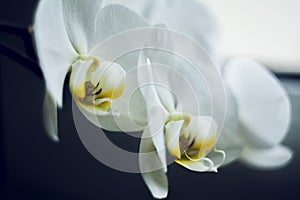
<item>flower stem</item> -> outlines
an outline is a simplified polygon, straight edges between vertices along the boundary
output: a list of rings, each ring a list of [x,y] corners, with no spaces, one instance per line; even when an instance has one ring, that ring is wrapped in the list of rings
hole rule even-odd
[[[41,78],[43,78],[43,76],[40,68],[38,64],[37,57],[34,48],[32,38],[32,34],[33,30],[32,26],[28,26],[13,24],[2,21],[0,21],[0,32],[5,33],[10,35],[14,35],[22,38],[27,56],[20,52],[16,50],[11,48],[6,44],[0,42],[0,54],[1,54],[11,59],[25,67]]]
[[[28,58],[19,52],[18,52],[11,48],[0,42],[0,54],[1,54],[15,61],[25,67],[31,71],[39,77],[42,78],[43,76],[43,75],[38,64],[34,61]]]

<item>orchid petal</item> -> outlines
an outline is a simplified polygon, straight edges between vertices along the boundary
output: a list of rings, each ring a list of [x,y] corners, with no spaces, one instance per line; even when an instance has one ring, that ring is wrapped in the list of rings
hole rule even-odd
[[[91,110],[87,110],[80,107],[82,106],[78,106],[78,107],[84,116],[92,123],[96,126],[104,129],[109,131],[118,132],[135,132],[143,130],[146,125],[144,121],[139,122],[138,119],[134,120],[134,121],[127,115],[123,113],[113,113],[115,112],[101,113],[99,115],[99,111],[92,112]]]
[[[54,142],[58,142],[59,141],[58,134],[58,130],[57,111],[57,107],[56,103],[50,95],[49,92],[46,92],[46,93],[43,106],[43,114],[44,124],[46,131],[46,132],[49,136]]]
[[[163,170],[159,170],[155,171],[146,173],[142,173],[142,176],[151,193],[154,198],[159,199],[163,199],[167,197],[168,193],[168,180],[166,175]]]
[[[167,146],[170,154],[180,159],[182,154],[179,144],[180,144],[179,142],[181,131],[184,121],[185,120],[181,120],[177,121],[171,121],[165,125],[165,137]]]
[[[173,49],[173,41],[171,33],[165,24],[156,24],[153,29],[155,34],[151,35],[152,37],[145,43],[150,42],[149,46],[154,45],[158,47],[153,50],[144,50],[145,56],[149,58],[152,63],[152,67],[153,79],[156,84],[156,90],[158,95],[161,102],[164,106],[169,112],[175,112],[175,106],[176,100],[171,90],[170,79],[170,74],[172,73],[174,64],[174,54],[159,49],[166,49],[170,50]]]
[[[114,99],[115,99],[121,96],[123,92],[126,85],[125,75],[126,73],[122,68],[121,66],[116,63],[112,63],[107,61],[103,61],[100,66],[92,74],[91,80],[100,84],[102,89],[102,93],[103,97],[108,97]]]
[[[169,74],[168,84],[176,98],[176,105],[175,110],[178,112],[188,113],[195,116],[202,115],[207,115],[211,114],[210,104],[210,99],[209,92],[207,88],[203,79],[196,69],[181,60],[176,57],[175,63],[172,67],[172,69]]]
[[[101,11],[97,16],[96,20],[96,24],[95,35],[98,36],[94,38],[93,42],[94,44],[98,44],[102,42],[106,39],[122,32],[141,27],[149,27],[148,23],[142,19],[136,14],[127,8],[119,5],[111,5],[104,7]]]
[[[223,85],[221,81],[221,76],[217,69],[204,51],[198,55],[193,55],[193,65],[180,57],[176,57],[174,63],[175,63],[170,74],[169,83],[171,89],[172,87],[172,92],[176,98],[176,110],[179,112],[188,113],[194,116],[206,115],[211,116],[217,121],[221,124],[224,119],[224,101],[225,95]],[[194,46],[196,51],[201,52],[202,50]],[[218,130],[218,135],[220,132]]]
[[[214,165],[212,169],[211,170],[215,172],[218,172],[218,168],[224,166],[224,165],[226,161],[226,157],[228,156],[227,152],[223,151],[224,150],[219,150],[215,147],[212,151],[210,151],[208,155],[205,157],[207,158],[212,161],[212,162]]]
[[[240,160],[251,167],[262,169],[277,169],[283,167],[288,164],[291,159],[292,159],[293,153],[290,149],[286,147],[281,145],[277,145],[277,146],[270,148],[262,149],[250,147],[245,147],[241,155]]]
[[[144,99],[138,87],[136,69],[126,73],[126,86],[124,91],[122,95],[118,98],[113,101],[111,108],[113,112],[118,113],[122,116],[128,116],[128,120],[123,121],[125,119],[120,120],[116,119],[116,121],[119,125],[121,130],[136,131],[140,131],[144,129],[148,122],[148,116],[146,108],[146,104]],[[136,63],[133,65],[136,65],[137,61]],[[127,128],[132,128],[130,129]]]
[[[168,193],[168,180],[166,175],[163,169],[164,167],[161,162],[160,158],[159,158],[153,143],[149,127],[146,127],[143,133],[143,138],[141,139],[140,148],[139,160],[141,173],[144,180],[149,189],[154,197],[160,199],[166,198],[166,197]]]
[[[150,112],[149,117],[150,119],[148,124],[152,139],[154,144],[156,148],[157,153],[164,167],[164,170],[166,173],[167,169],[166,158],[166,146],[164,134],[164,123],[167,117],[167,115],[162,107],[153,107]]]
[[[198,1],[194,0],[183,1],[181,0],[132,0],[104,0],[104,5],[108,5],[114,3],[116,3],[127,7],[141,16],[145,19],[151,24],[157,24],[162,23],[166,24],[169,28],[173,30],[178,31],[191,37],[204,47],[208,52],[211,57],[218,63],[219,51],[218,53],[219,45],[219,28],[215,18],[210,12],[210,11],[205,5]],[[194,19],[191,21],[189,20]]]
[[[176,160],[177,163],[190,170],[200,172],[218,172],[218,168],[223,165],[224,161],[225,161],[226,155],[224,151],[215,149],[209,153],[206,157],[198,158],[199,159],[194,159],[190,157],[186,154],[186,156],[189,158],[187,159]]]
[[[264,148],[267,147],[271,147],[280,143],[287,135],[291,120],[291,107],[290,100],[286,91],[278,79],[265,68],[256,62],[246,59],[235,59],[225,66],[224,73],[225,81],[232,91],[233,94],[236,99],[238,107],[238,113],[242,137],[248,145],[250,145]]]
[[[206,7],[198,1],[194,0],[184,1],[180,0],[166,1],[168,0],[162,1],[158,0],[151,13],[145,9],[144,16],[153,24],[164,22],[170,29],[178,31],[191,37],[204,47],[207,51],[210,56],[217,62],[218,56],[219,30],[218,26],[214,17]],[[197,23],[189,23],[186,21],[191,19]],[[177,15],[180,14],[180,17]]]
[[[94,34],[95,26],[95,22],[96,16],[100,10],[102,4],[102,0],[62,0],[63,7],[63,11],[65,24],[68,35],[73,46],[76,51],[81,54],[87,54],[90,49],[95,45],[91,43],[94,37],[98,37]]]
[[[241,140],[238,135],[238,116],[237,105],[236,101],[233,96],[231,91],[227,86],[226,89],[226,117],[222,132],[220,136],[216,145],[217,149],[222,149],[226,154],[225,161],[223,162],[223,166],[237,159],[241,153],[243,149],[243,144]]]
[[[185,159],[179,159],[175,161],[177,163],[190,170],[198,172],[210,172],[215,171],[214,164],[211,160],[207,158],[204,158],[196,161]]]
[[[185,131],[190,134],[194,134],[195,139],[193,144],[191,148],[199,149],[200,151],[204,151],[205,155],[204,156],[208,153],[208,151],[212,149],[214,146],[216,142],[217,138],[216,131],[217,133],[217,125],[215,121],[211,117],[203,116],[199,116],[197,117],[192,117],[190,124],[185,128]]]
[[[153,80],[152,64],[149,59],[145,57],[144,52],[141,52],[139,60],[138,65],[137,73],[140,90],[146,102],[147,109],[148,113],[150,113],[151,109],[156,106],[161,106],[161,103],[156,90],[154,79]]]
[[[146,107],[148,115],[149,124],[148,125],[151,136],[153,140],[154,145],[158,153],[158,155],[166,171],[166,151],[164,133],[164,124],[167,118],[168,114],[162,105],[159,99],[155,86],[154,86],[152,70],[152,65],[149,59],[144,57],[144,52],[141,52],[137,73],[140,90],[146,102]]]
[[[62,10],[62,0],[44,0],[39,3],[36,14],[35,18],[34,29],[34,33],[37,51],[39,58],[39,62],[44,75],[46,81],[46,85],[51,97],[56,101],[59,107],[63,106],[62,105],[62,93],[64,82],[66,75],[72,64],[77,57],[78,56],[71,43],[70,42],[65,28]]]

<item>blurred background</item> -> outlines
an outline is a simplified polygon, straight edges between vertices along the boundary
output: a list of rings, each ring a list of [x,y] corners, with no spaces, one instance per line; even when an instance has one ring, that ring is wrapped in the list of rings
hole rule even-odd
[[[234,56],[247,56],[255,59],[269,67],[276,72],[293,72],[300,73],[300,1],[296,0],[228,0],[224,1],[216,0],[197,0],[207,5],[213,12],[220,24],[222,33],[221,51],[223,56],[228,59]]]
[[[27,69],[12,60],[0,55],[1,99],[0,170],[0,199],[6,200],[25,199],[61,200],[73,199],[152,199],[139,173],[129,174],[116,171],[101,164],[89,154],[79,139],[74,125],[72,113],[71,97],[67,85],[64,91],[64,108],[59,113],[59,130],[61,142],[53,144],[45,133],[42,121],[42,105],[45,87],[44,81]],[[300,182],[300,132],[300,31],[299,24],[300,17],[299,0],[280,0],[276,1],[266,0],[247,0],[243,1],[235,0],[220,1],[216,0],[202,0],[215,12],[223,31],[222,53],[227,59],[238,55],[249,56],[258,60],[271,68],[286,87],[292,99],[293,113],[293,120],[289,135],[284,143],[290,146],[294,153],[294,158],[288,166],[280,170],[272,171],[257,171],[246,167],[236,162],[219,170],[219,174],[207,173],[194,173],[174,164],[169,167],[169,174],[170,191],[168,199],[187,199],[191,198],[208,199],[297,199]],[[31,25],[37,0],[12,0],[0,2],[0,20],[25,25]],[[123,134],[108,134],[111,140],[123,148],[133,151],[138,151],[139,141]],[[20,38],[0,32],[0,41],[22,52],[26,52]]]

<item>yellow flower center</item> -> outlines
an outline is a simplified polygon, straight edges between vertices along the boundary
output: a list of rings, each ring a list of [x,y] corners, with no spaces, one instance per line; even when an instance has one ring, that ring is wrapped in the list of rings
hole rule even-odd
[[[100,59],[94,56],[82,56],[78,58],[84,61],[92,60],[92,63],[88,64],[85,63],[79,66],[74,67],[71,75],[70,86],[71,91],[74,98],[79,105],[85,109],[94,109],[104,111],[108,111],[111,106],[111,102],[112,100],[120,97],[123,93],[125,89],[125,72],[118,64],[106,62],[100,62]]]
[[[204,141],[193,142],[184,152],[184,156],[180,159],[184,159],[193,160],[191,161],[197,160],[206,156],[209,150],[211,150],[215,145],[217,140],[216,136],[212,136],[212,137],[202,140]]]

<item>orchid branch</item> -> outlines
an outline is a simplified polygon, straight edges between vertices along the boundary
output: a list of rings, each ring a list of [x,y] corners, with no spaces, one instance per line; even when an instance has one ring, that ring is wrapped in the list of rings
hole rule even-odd
[[[38,64],[37,58],[33,45],[32,38],[32,34],[33,30],[32,26],[26,26],[8,23],[6,22],[0,21],[0,32],[6,33],[11,35],[15,35],[22,38],[26,52],[27,56],[20,52],[14,49],[9,47],[8,45],[1,42],[0,43],[0,54],[1,54],[11,59],[25,67],[41,78],[43,77],[42,73]]]

